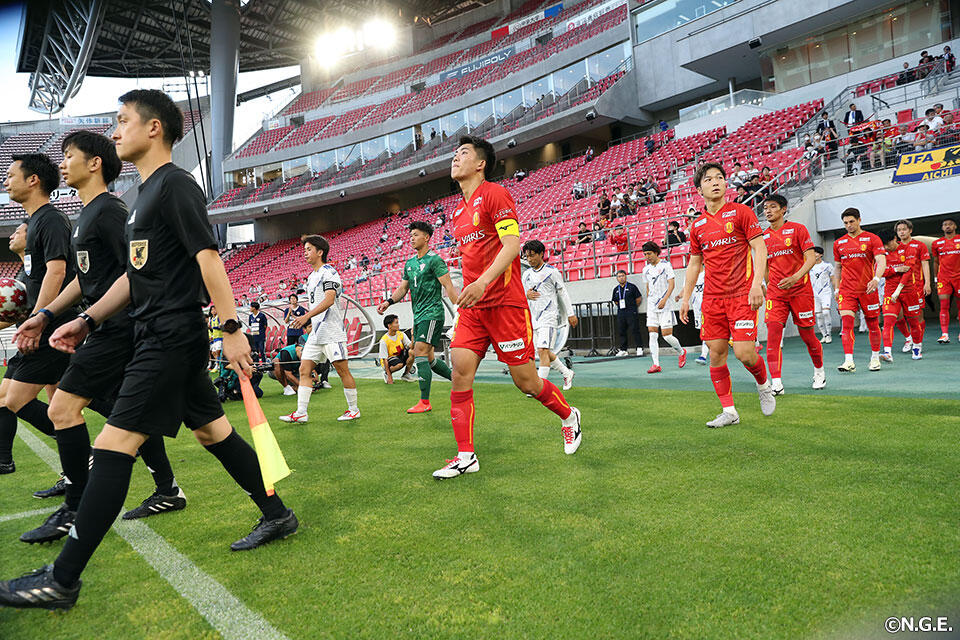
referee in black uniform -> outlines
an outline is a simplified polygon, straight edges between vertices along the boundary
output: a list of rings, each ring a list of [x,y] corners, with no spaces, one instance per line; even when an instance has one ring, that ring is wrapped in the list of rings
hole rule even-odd
[[[189,173],[171,164],[171,147],[183,134],[183,115],[167,94],[157,90],[134,90],[121,96],[114,139],[119,157],[135,164],[143,183],[126,223],[127,279],[121,278],[80,318],[58,329],[49,341],[57,348],[71,353],[91,330],[132,303],[135,339],[134,356],[126,369],[114,410],[93,446],[94,463],[76,517],[76,524],[54,564],[12,580],[0,582],[0,605],[20,607],[69,608],[75,603],[81,586],[80,575],[122,507],[127,492],[136,450],[152,435],[176,436],[182,421],[218,460],[263,513],[250,535],[230,545],[233,550],[252,549],[295,532],[299,523],[277,494],[267,496],[254,449],[235,432],[225,416],[207,370],[208,340],[202,309],[209,294],[224,324],[223,355],[242,376],[251,373],[250,347],[236,317],[231,288],[207,218],[203,191]]]
[[[54,301],[20,326],[15,337],[21,352],[28,353],[37,348],[39,339],[50,320],[81,301],[87,307],[96,303],[126,270],[126,250],[123,235],[128,212],[124,202],[108,192],[107,187],[121,172],[121,164],[112,141],[101,134],[81,130],[67,136],[62,143],[64,158],[60,168],[65,184],[76,189],[83,204],[73,235],[71,258],[78,274]],[[128,307],[105,322],[85,340],[73,355],[50,404],[49,415],[54,424],[60,460],[65,478],[65,503],[38,527],[22,535],[19,540],[30,543],[48,542],[64,537],[72,525],[88,478],[90,449],[89,436],[82,412],[87,405],[109,417],[126,366],[133,355],[133,326]],[[138,507],[123,515],[126,520],[185,508],[185,497],[175,482],[161,437],[150,437],[140,448],[140,454],[153,477],[158,489]]]
[[[49,203],[50,194],[60,185],[59,171],[46,155],[33,153],[13,156],[5,184],[11,199],[23,206],[28,216],[24,261],[25,285],[27,292],[27,302],[34,314],[51,302],[74,277],[73,262],[69,260],[71,227],[68,217]],[[69,362],[69,355],[53,348],[47,340],[56,328],[76,317],[76,309],[69,309],[47,327],[37,350],[21,355],[3,397],[6,408],[47,435],[54,436],[53,424],[47,415],[48,406],[36,397],[44,386],[58,383]]]

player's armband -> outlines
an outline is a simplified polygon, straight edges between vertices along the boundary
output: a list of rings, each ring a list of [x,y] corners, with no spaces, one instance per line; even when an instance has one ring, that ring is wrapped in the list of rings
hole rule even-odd
[[[496,223],[497,234],[501,238],[508,236],[519,236],[519,226],[517,220],[511,219],[507,219]]]

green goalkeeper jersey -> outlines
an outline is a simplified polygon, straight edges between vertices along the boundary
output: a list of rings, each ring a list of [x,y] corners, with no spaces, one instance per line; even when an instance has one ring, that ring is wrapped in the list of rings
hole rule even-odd
[[[442,301],[442,286],[438,278],[450,272],[441,257],[432,250],[426,253],[422,258],[415,255],[404,264],[403,277],[408,283],[411,295],[414,319],[414,323],[444,317],[444,309]]]

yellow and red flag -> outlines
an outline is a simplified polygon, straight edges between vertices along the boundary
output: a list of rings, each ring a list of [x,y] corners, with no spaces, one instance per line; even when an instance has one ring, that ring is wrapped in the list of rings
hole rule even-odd
[[[288,476],[291,472],[268,423],[249,380],[242,372],[238,377],[240,382],[243,399],[263,479],[266,495],[274,495],[274,483]]]

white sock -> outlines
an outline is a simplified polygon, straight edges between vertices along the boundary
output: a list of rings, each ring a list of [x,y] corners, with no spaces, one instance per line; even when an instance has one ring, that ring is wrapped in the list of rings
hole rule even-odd
[[[701,355],[703,358],[707,358],[709,354],[709,349],[708,344],[707,346],[705,342],[702,344],[701,351]]]
[[[829,310],[823,311],[823,321],[825,328],[826,334],[829,335],[832,333],[832,318]]]
[[[459,451],[457,457],[462,461],[467,461],[471,459],[475,456],[475,452],[467,452]]]
[[[567,367],[566,367],[559,357],[554,360],[550,363],[550,368],[556,370],[564,376],[568,375],[572,371]]]
[[[654,366],[659,366],[659,354],[658,333],[654,332],[649,332],[649,349],[652,360]]]
[[[675,350],[678,355],[682,353],[683,349],[679,341],[673,334],[663,336],[665,341]]]
[[[538,366],[538,376],[542,379],[547,379],[549,375],[550,366]]]
[[[912,335],[909,335],[905,337],[905,342],[911,343],[913,342],[912,337]]]
[[[871,354],[871,358],[879,358],[880,352],[878,351],[872,351]]]
[[[913,343],[913,348],[920,350],[922,350],[922,343]]]
[[[310,387],[299,386],[297,390],[298,403],[297,404],[297,413],[302,414],[306,414],[313,389]]]
[[[824,325],[823,317],[823,313],[821,312],[816,314],[816,322],[817,328],[820,332],[822,336],[825,336],[827,332],[826,331]]]
[[[783,386],[781,378],[772,378],[772,386],[775,388],[779,388]]]
[[[344,387],[343,392],[347,402],[348,408],[350,411],[354,411],[358,410],[357,403],[357,389],[355,388],[351,389],[345,388]]]
[[[814,370],[816,374],[823,374],[825,371],[823,367],[818,368],[816,367],[815,366]]]
[[[723,407],[723,412],[726,413],[730,414],[734,416],[738,416],[738,413],[734,406],[729,406],[731,407]]]
[[[851,364],[854,362],[852,353],[845,353],[844,355],[845,359],[844,364]]]
[[[887,347],[886,345],[883,349],[884,353],[888,355],[890,355],[892,352],[892,347]]]

